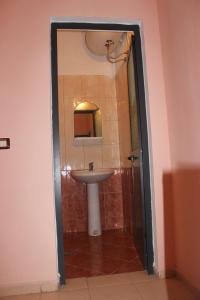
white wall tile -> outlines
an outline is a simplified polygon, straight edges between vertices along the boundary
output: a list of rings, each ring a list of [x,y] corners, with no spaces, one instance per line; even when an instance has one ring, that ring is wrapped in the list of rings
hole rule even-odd
[[[119,145],[103,145],[102,147],[103,163],[103,167],[106,168],[116,168],[120,167],[119,152]]]
[[[104,120],[102,121],[102,125],[103,143],[104,145],[109,144],[110,144],[114,145],[119,144],[118,125],[117,121],[108,121]]]
[[[82,146],[78,146],[78,147],[70,145],[69,148],[69,157],[66,158],[67,165],[72,166],[70,167],[74,170],[79,169],[84,169],[84,151]]]
[[[89,162],[94,162],[94,168],[101,168],[103,167],[102,156],[102,146],[98,146],[99,145],[95,146],[84,146],[84,168],[88,168]]]
[[[115,167],[119,167],[119,140],[118,133],[117,112],[117,108],[115,88],[115,80],[106,76],[98,75],[94,76],[88,75],[63,75],[63,103],[64,108],[61,108],[64,115],[60,123],[61,130],[64,134],[65,144],[64,151],[61,151],[61,156],[62,164],[65,165],[71,166],[72,169],[76,169],[87,168],[90,161],[94,161],[95,167],[100,168],[104,166]],[[90,101],[96,104],[100,109],[102,113],[102,126],[103,140],[101,144],[97,145],[74,145],[74,107],[82,101]],[[105,148],[103,150],[103,145],[112,145],[111,147]]]
[[[118,117],[117,112],[117,103],[116,99],[111,98],[107,98],[103,100],[101,105],[102,107],[102,118],[103,120],[112,121],[117,121]]]

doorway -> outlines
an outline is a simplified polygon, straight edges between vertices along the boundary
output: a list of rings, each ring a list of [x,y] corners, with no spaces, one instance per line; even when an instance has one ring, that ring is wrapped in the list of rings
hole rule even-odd
[[[138,25],[108,24],[74,23],[53,23],[51,28],[52,62],[52,87],[53,109],[53,134],[54,156],[54,171],[55,193],[57,229],[58,245],[58,261],[61,284],[65,282],[64,258],[65,254],[64,249],[62,214],[61,203],[61,176],[60,172],[61,168],[60,155],[59,126],[58,90],[58,84],[57,37],[58,30],[88,30],[124,32],[134,32],[134,37],[131,42],[132,52],[131,57],[134,63],[135,97],[137,103],[136,107],[138,116],[138,131],[140,147],[139,153],[134,153],[134,146],[132,142],[132,152],[129,157],[132,162],[132,169],[135,182],[139,181],[140,187],[139,191],[140,195],[139,200],[140,210],[140,214],[142,214],[142,225],[137,222],[137,216],[134,217],[135,227],[134,226],[135,234],[134,232],[135,239],[140,240],[140,252],[143,257],[144,268],[150,273],[153,273],[153,258],[152,231],[151,204],[150,175],[149,164],[149,155],[145,98],[141,45],[140,33],[140,29]],[[133,193],[139,192],[133,189]],[[128,94],[132,94],[130,90]]]

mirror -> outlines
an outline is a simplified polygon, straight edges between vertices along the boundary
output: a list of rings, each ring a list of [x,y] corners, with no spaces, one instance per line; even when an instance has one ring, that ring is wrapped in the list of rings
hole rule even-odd
[[[78,105],[77,106],[74,111],[74,137],[77,138],[102,137],[102,127],[101,112],[99,108],[96,104],[85,101],[86,102],[82,102]]]

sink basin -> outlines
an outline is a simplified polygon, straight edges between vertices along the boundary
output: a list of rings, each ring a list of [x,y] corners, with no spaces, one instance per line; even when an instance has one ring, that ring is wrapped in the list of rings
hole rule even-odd
[[[87,190],[88,210],[88,234],[91,236],[97,236],[101,235],[102,230],[101,229],[100,205],[99,202],[99,190],[98,183],[108,178],[114,173],[113,169],[106,168],[104,169],[94,169],[93,171],[85,170],[75,170],[71,171],[71,176],[76,180],[80,182],[83,182],[87,184]]]
[[[113,169],[106,168],[104,169],[94,169],[93,171],[85,170],[75,170],[71,171],[71,174],[74,179],[80,182],[89,183],[97,183],[107,179],[109,177],[114,173]]]

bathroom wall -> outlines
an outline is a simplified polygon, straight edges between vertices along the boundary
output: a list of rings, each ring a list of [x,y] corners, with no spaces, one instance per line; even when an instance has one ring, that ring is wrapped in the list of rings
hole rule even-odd
[[[59,114],[61,119],[60,130],[61,152],[62,169],[66,168],[79,169],[88,168],[89,161],[93,161],[95,168],[109,167],[114,168],[120,167],[119,148],[118,123],[117,118],[117,108],[115,88],[115,80],[107,76],[93,74],[95,75],[65,75],[59,76]],[[88,143],[88,145],[75,145],[74,134],[74,108],[81,102],[86,100],[95,103],[100,108],[102,116],[102,136],[103,138],[101,144],[95,145]]]
[[[114,175],[107,181],[101,184],[100,193],[101,218],[102,228],[104,230],[123,228],[124,224],[121,174],[120,165],[118,122],[118,113],[116,96],[115,79],[112,75],[114,69],[113,65],[103,59],[91,54],[85,47],[84,37],[83,33],[71,33],[65,31],[58,34],[58,70],[59,74],[65,72],[68,74],[59,75],[58,82],[59,97],[60,139],[60,145],[61,169],[64,170],[88,168],[89,162],[93,161],[95,168],[104,168],[108,167],[114,169]],[[86,185],[77,182],[70,176],[70,172],[62,171],[62,212],[64,232],[87,232],[87,206]],[[94,103],[101,109],[102,123],[102,140],[100,144],[94,145],[88,141],[86,145],[79,145],[74,139],[74,109],[81,101],[89,101]],[[76,76],[72,67],[68,68],[61,65],[67,66],[70,60],[75,62],[73,65],[77,73]],[[82,74],[87,67],[91,72],[88,74]],[[78,67],[80,60],[83,60]],[[107,74],[110,68],[110,75]],[[76,49],[71,52],[70,49]],[[63,44],[68,46],[63,47]],[[69,74],[70,71],[74,74]]]
[[[115,173],[108,182],[102,183],[101,196],[101,206],[102,226],[103,230],[107,230],[119,228],[123,228],[133,234],[133,186],[132,165],[128,158],[131,153],[131,136],[129,110],[129,103],[127,69],[127,63],[125,61],[115,64],[115,77],[113,78],[106,75],[96,75],[95,72],[103,72],[105,63],[102,63],[102,71],[98,63],[98,71],[95,68],[96,60],[98,61],[99,57],[94,56],[87,58],[92,55],[85,50],[85,44],[81,32],[77,38],[77,32],[71,32],[65,31],[58,34],[58,68],[59,72],[68,72],[67,68],[61,65],[63,64],[67,66],[66,61],[74,60],[74,56],[80,61],[80,55],[83,61],[80,70],[75,63],[75,68],[78,73],[82,73],[86,65],[90,67],[94,64],[94,75],[59,75],[59,108],[60,126],[61,160],[62,170],[69,169],[81,169],[88,168],[89,161],[93,161],[96,168],[110,167],[115,169]],[[62,172],[62,208],[64,232],[70,232],[87,231],[87,205],[86,188],[84,184],[79,184],[71,177],[69,172]],[[102,144],[98,145],[76,145],[74,139],[74,109],[80,102],[86,100],[93,102],[100,107],[102,115],[102,133],[103,137]],[[131,34],[128,34],[120,51],[129,50]],[[76,48],[80,51],[76,53],[68,51],[72,48]],[[108,62],[107,63],[113,71],[113,65]],[[63,43],[69,47],[63,47]],[[110,181],[113,185],[109,184]]]
[[[131,164],[129,160],[128,161],[128,156],[130,156],[131,152],[131,143],[130,122],[129,106],[128,93],[128,89],[127,68],[127,63],[123,62],[118,69],[116,75],[116,88],[117,108],[118,118],[119,138],[119,142],[120,162],[120,166],[130,168]]]
[[[133,187],[132,164],[128,158],[131,153],[131,132],[130,123],[129,100],[128,88],[127,65],[127,61],[121,61],[116,64],[116,73],[115,78],[116,92],[117,106],[118,118],[119,140],[120,164],[122,180],[123,209],[124,219],[124,229],[129,232],[133,234]],[[121,52],[129,49],[130,45],[127,41],[129,40],[129,33],[127,37],[124,42],[121,48]]]
[[[147,97],[149,116],[149,123],[151,127],[153,186],[155,199],[153,203],[154,211],[153,219],[154,225],[155,246],[156,268],[162,274],[164,270],[163,205],[163,173],[170,168],[168,133],[160,38],[156,0],[131,1],[125,0],[117,3],[113,0],[109,1],[94,1],[91,6],[91,1],[40,0],[7,0],[0,2],[0,29],[1,33],[0,62],[1,67],[0,78],[0,99],[1,103],[0,118],[0,132],[2,136],[11,138],[11,150],[1,150],[0,158],[1,172],[0,171],[1,192],[0,229],[1,233],[0,278],[0,286],[8,289],[13,287],[29,287],[42,282],[58,281],[56,238],[53,174],[52,135],[51,106],[51,82],[50,43],[50,21],[52,16],[81,16],[83,21],[85,17],[92,17],[91,21],[98,21],[102,18],[116,22],[123,22],[140,20],[142,24],[142,34],[144,38],[144,48],[145,72],[148,85]],[[193,17],[189,17],[192,25]]]
[[[130,128],[129,108],[128,95],[127,67],[127,62],[121,62],[116,65],[116,78],[115,76],[116,84],[116,91],[117,105],[118,117],[119,139],[120,165],[121,170],[122,182],[123,205],[124,223],[124,229],[131,233],[132,233],[132,225],[133,217],[132,213],[133,209],[133,181],[131,167],[131,163],[128,159],[131,153]]]
[[[85,44],[85,37],[83,32],[58,31],[58,58],[59,90],[59,114],[61,121],[60,125],[61,157],[61,168],[76,169],[88,168],[88,162],[93,161],[96,168],[109,167],[117,168],[120,166],[119,157],[119,146],[117,106],[116,100],[115,81],[113,76],[115,71],[115,67],[106,61],[105,57],[93,55],[87,48]],[[74,109],[81,101],[89,101],[94,103],[100,108],[102,116],[102,134],[103,138],[102,143],[95,145],[88,143],[88,145],[75,145],[74,136]]]

